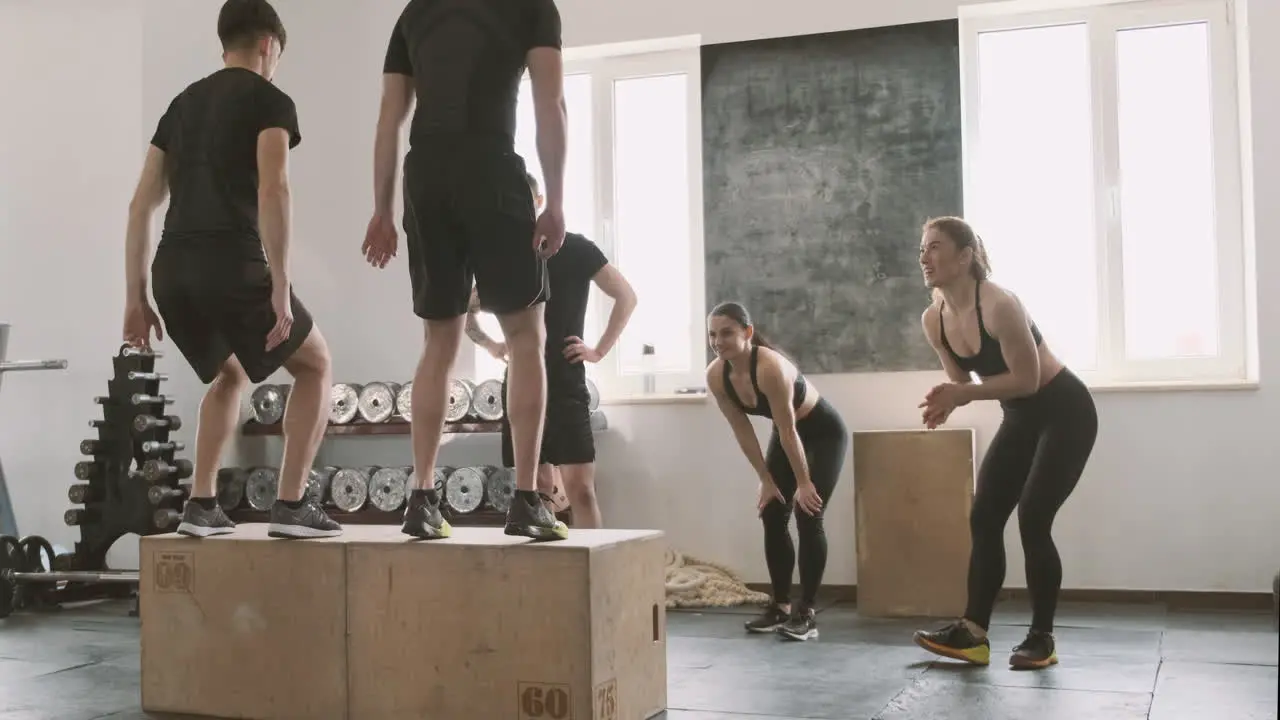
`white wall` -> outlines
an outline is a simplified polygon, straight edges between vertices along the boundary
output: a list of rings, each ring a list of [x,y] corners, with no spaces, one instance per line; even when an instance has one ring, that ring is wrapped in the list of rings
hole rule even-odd
[[[107,68],[106,57],[128,58],[127,31],[103,42],[99,16],[76,15],[81,48],[98,43],[94,59],[55,72],[84,85],[84,72],[95,72],[100,93],[140,99],[142,114],[122,109],[120,127],[110,136],[97,124],[90,147],[56,151],[110,179],[77,172],[80,202],[96,212],[61,212],[55,184],[23,182],[13,203],[14,162],[0,163],[3,260],[10,260],[21,241],[22,272],[1,263],[0,310],[17,325],[9,355],[63,354],[73,359],[65,388],[49,377],[8,379],[0,405],[0,456],[5,459],[23,530],[57,537],[76,446],[107,374],[119,327],[119,259],[124,207],[145,139],[173,92],[218,64],[213,24],[218,0],[144,0],[143,45],[147,62],[141,85]],[[1263,591],[1280,561],[1280,532],[1275,527],[1280,488],[1270,475],[1275,452],[1265,429],[1280,400],[1268,381],[1279,371],[1280,321],[1274,319],[1259,329],[1263,388],[1255,391],[1099,393],[1101,433],[1090,467],[1056,526],[1068,587]],[[331,342],[337,380],[408,379],[416,360],[422,331],[410,312],[407,274],[401,261],[380,272],[365,266],[358,252],[371,202],[370,156],[382,52],[400,0],[353,4],[276,0],[292,36],[277,81],[298,103],[305,142],[294,155],[296,214],[294,282]],[[712,403],[607,406],[612,431],[599,437],[599,485],[606,519],[611,525],[663,528],[682,551],[736,566],[751,581],[766,581],[751,473]],[[618,0],[560,0],[567,45],[580,46],[700,33],[710,43],[955,17],[955,0],[900,0],[891,4],[798,0],[745,14],[733,0],[622,2]],[[918,400],[941,373],[813,376],[854,430],[918,427]],[[89,271],[67,268],[80,296],[64,303],[84,315],[84,331],[68,332],[65,313],[26,300],[47,284],[45,270],[26,270],[32,256],[62,257],[31,238],[94,238]],[[1256,194],[1265,199],[1280,191],[1280,91],[1257,72],[1252,81]],[[839,584],[856,583],[851,470],[848,466],[827,516],[831,550],[826,581]],[[408,464],[408,439],[330,438],[320,462]],[[1254,67],[1276,67],[1280,49],[1262,40],[1280,30],[1280,5],[1250,0],[1250,61]],[[1280,234],[1280,209],[1263,201],[1255,214],[1259,273],[1264,278],[1280,267],[1280,254],[1266,240]],[[162,361],[175,378],[165,389],[179,396],[176,411],[193,421],[200,388],[175,354]],[[497,437],[470,437],[448,443],[441,462],[466,463],[496,459]],[[975,427],[982,452],[999,420],[998,410],[990,405],[959,410],[950,423]],[[87,132],[79,122],[19,117],[35,138]],[[17,107],[45,101],[42,84],[14,75],[4,86]],[[244,462],[277,461],[278,440],[245,439],[237,450]],[[1025,584],[1015,518],[1008,527],[1008,585]],[[42,9],[48,38],[72,35],[64,10]],[[43,150],[26,140],[16,148],[25,167]],[[1279,290],[1263,282],[1258,306],[1275,306]],[[37,411],[47,418],[35,429],[22,418]],[[128,24],[115,3],[111,23]],[[1175,414],[1196,418],[1192,427],[1174,421]],[[10,133],[5,133],[5,152],[15,152]],[[81,7],[64,0],[39,6]],[[40,404],[42,392],[62,401]]]
[[[127,206],[144,149],[142,142],[142,32],[139,0],[105,3],[86,0],[0,0],[0,203],[0,321],[13,325],[8,359],[65,358],[68,370],[8,375],[0,389],[0,454],[21,533],[42,535],[69,549],[80,534],[62,523],[80,440],[93,436],[87,422],[103,417],[92,397],[106,394],[112,356],[120,343],[124,293],[123,242]]]

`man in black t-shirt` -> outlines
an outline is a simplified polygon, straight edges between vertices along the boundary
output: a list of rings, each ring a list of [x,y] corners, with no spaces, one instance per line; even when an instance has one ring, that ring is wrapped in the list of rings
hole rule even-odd
[[[235,430],[243,391],[283,367],[295,378],[282,427],[286,441],[276,500],[270,512],[269,533],[274,537],[310,538],[339,535],[343,530],[303,491],[327,421],[330,392],[330,357],[325,341],[306,308],[292,292],[289,271],[291,201],[288,188],[287,153],[301,141],[294,101],[270,82],[287,39],[278,14],[266,0],[227,0],[220,11],[217,30],[224,49],[224,68],[191,84],[174,98],[158,122],[130,208],[127,235],[127,293],[123,335],[126,343],[149,348],[151,330],[162,340],[161,317],[169,337],[208,389],[203,399],[197,431],[192,488],[177,533],[198,537],[230,533],[236,526],[216,503],[216,473],[228,438]],[[148,301],[146,258],[150,251],[149,227],[152,216],[168,196],[169,205],[151,269],[157,314]]]
[[[543,506],[535,491],[535,476],[546,398],[543,305],[547,298],[546,260],[557,252],[564,240],[563,195],[566,134],[560,19],[554,0],[410,0],[393,28],[383,66],[383,93],[375,143],[375,206],[363,247],[368,262],[381,269],[396,254],[397,236],[392,213],[401,129],[413,106],[409,151],[404,160],[404,228],[414,312],[426,322],[426,341],[413,382],[414,464],[417,470],[404,517],[403,532],[418,538],[447,537],[451,532],[429,478],[437,458],[447,399],[447,387],[462,338],[465,316],[473,282],[483,308],[497,315],[511,346],[511,416],[517,489],[504,531],[541,540],[564,539],[568,529]],[[516,106],[521,78],[527,67],[531,76],[541,165],[547,175],[547,209],[537,215],[525,184],[525,161],[514,150]]]
[[[562,248],[547,264],[551,291],[545,310],[546,337],[545,358],[548,388],[544,430],[539,456],[538,487],[547,492],[557,484],[557,474],[572,509],[575,527],[598,528],[603,526],[594,486],[595,446],[590,420],[589,397],[584,362],[598,363],[614,347],[634,310],[637,298],[630,284],[594,243],[578,233],[567,233]],[[595,346],[585,344],[585,318],[592,283],[614,301],[606,329]],[[475,314],[482,309],[475,296],[467,318],[467,335],[497,359],[507,359],[507,344],[491,339],[476,322]],[[502,429],[503,464],[508,467],[514,466],[511,427],[504,414]],[[543,202],[536,180],[531,175],[526,178],[537,207]],[[506,385],[504,376],[504,407]]]

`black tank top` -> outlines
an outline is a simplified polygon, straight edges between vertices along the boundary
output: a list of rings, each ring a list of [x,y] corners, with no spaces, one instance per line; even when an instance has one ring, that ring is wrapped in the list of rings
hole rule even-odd
[[[978,281],[975,291],[975,304],[980,334],[980,344],[978,352],[974,355],[966,357],[956,353],[947,339],[942,312],[945,308],[945,300],[940,307],[939,317],[941,341],[950,355],[965,374],[973,372],[984,378],[1008,372],[1008,366],[1004,360],[999,342],[988,333],[983,322],[980,300],[981,281]],[[1042,336],[1033,320],[1030,328],[1037,348],[1042,344]]]
[[[723,381],[726,393],[737,406],[747,414],[760,416],[772,419],[772,412],[765,395],[759,388],[757,375],[759,346],[753,346],[751,352],[749,372],[752,388],[756,391],[757,403],[755,407],[749,408],[745,406],[737,394],[730,377],[731,368],[728,362],[723,362]],[[798,409],[803,404],[808,386],[802,374],[798,373],[793,388],[793,409]]]

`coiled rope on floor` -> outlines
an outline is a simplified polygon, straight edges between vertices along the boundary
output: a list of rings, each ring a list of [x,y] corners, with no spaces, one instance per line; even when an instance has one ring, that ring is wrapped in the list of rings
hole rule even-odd
[[[666,552],[666,607],[671,608],[723,607],[766,603],[770,597],[766,594],[749,589],[732,570],[717,563],[688,556],[669,548]]]

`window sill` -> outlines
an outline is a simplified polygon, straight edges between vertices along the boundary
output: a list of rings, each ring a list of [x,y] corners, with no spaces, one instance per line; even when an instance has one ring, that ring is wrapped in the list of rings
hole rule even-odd
[[[602,397],[600,406],[621,405],[647,405],[670,404],[697,404],[705,401],[710,395],[703,393],[657,393],[641,395],[625,395],[610,397]]]
[[[1260,389],[1260,382],[1253,380],[1197,380],[1175,381],[1130,381],[1104,380],[1092,381],[1085,378],[1084,383],[1091,391],[1101,393],[1136,392],[1218,391],[1252,391]]]

